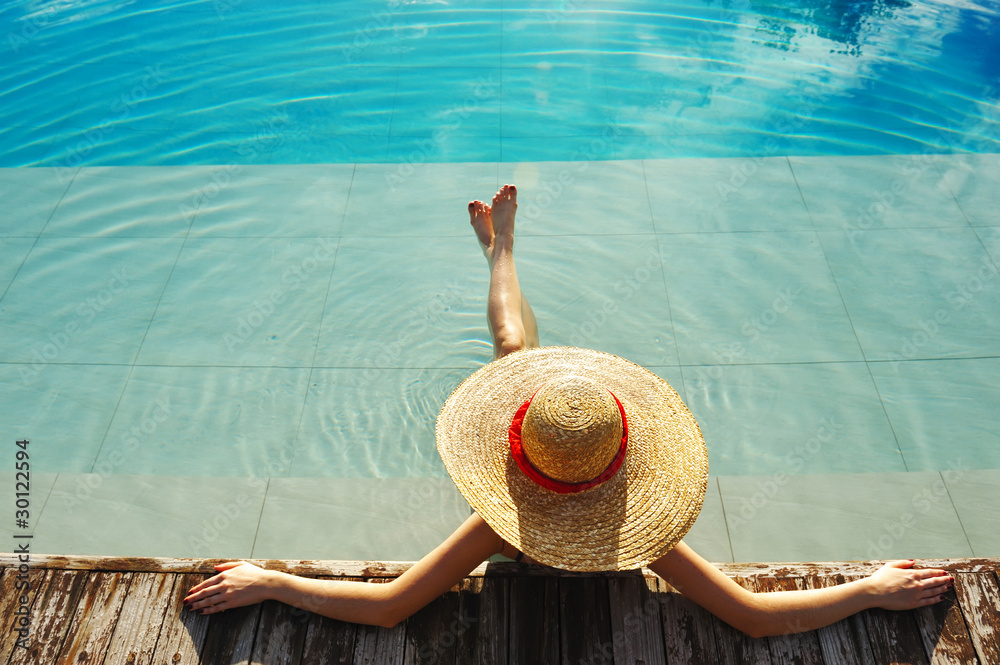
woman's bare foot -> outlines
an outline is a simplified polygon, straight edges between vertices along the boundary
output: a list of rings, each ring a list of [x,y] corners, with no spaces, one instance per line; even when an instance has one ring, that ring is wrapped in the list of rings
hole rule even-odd
[[[475,231],[480,245],[484,255],[492,266],[493,247],[494,241],[494,232],[490,206],[483,204],[480,200],[476,200],[469,203],[468,207],[470,214],[470,222]]]
[[[517,207],[517,194],[516,187],[512,185],[504,185],[493,198],[491,216],[493,221],[494,239],[494,245],[498,239],[502,239],[506,243],[513,244],[514,220]]]

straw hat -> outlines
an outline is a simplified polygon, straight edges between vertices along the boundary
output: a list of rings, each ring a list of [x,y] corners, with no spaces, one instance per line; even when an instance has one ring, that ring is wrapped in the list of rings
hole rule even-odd
[[[436,420],[437,448],[451,477],[474,509],[503,539],[540,563],[575,571],[624,570],[645,566],[672,549],[692,526],[703,503],[708,477],[707,450],[697,423],[676,392],[660,377],[622,358],[597,351],[568,347],[544,347],[516,352],[483,367],[465,380],[449,397]]]

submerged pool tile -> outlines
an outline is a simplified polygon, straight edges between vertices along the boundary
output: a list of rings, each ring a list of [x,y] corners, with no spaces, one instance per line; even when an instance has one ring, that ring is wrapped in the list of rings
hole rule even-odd
[[[843,229],[851,236],[870,230],[890,228],[963,227],[967,222],[953,195],[935,165],[940,156],[923,154],[859,157],[793,157],[789,160],[816,229]]]
[[[181,240],[147,239],[40,238],[31,251],[3,299],[6,333],[0,339],[0,358],[7,362],[40,363],[132,363],[180,246]]]
[[[976,359],[870,363],[873,375],[909,470],[981,469],[1000,468],[1000,391],[996,379],[1000,370],[1000,358],[977,358]]]
[[[589,234],[623,235],[653,233],[653,228],[642,161],[603,162],[599,161],[564,162],[501,164],[498,179],[501,184],[514,183],[518,189],[518,205],[515,227],[517,235],[576,235],[586,229]],[[577,254],[578,258],[586,261],[586,254]]]
[[[445,217],[465,231],[463,237],[400,237],[388,243],[384,238],[342,238],[318,342],[315,365],[322,367],[383,368],[402,367],[473,367],[491,354],[485,311],[489,277],[487,265],[470,229],[464,203],[457,213]]]
[[[135,367],[122,395],[94,468],[110,465],[119,474],[246,476],[264,477],[287,474],[291,463],[292,449],[306,393],[309,370],[276,368]]]
[[[942,472],[942,476],[947,488],[948,493],[956,508],[976,557],[1000,557],[1000,510],[997,506],[997,493],[1000,488],[1000,469],[984,469],[982,470],[954,470]]]
[[[408,173],[411,166],[429,163],[445,166],[464,161],[478,162],[496,162],[500,160],[502,143],[499,136],[471,136],[455,134],[436,133],[430,136],[410,135],[398,135],[393,131],[393,136],[389,138],[385,158],[373,161],[387,163]]]
[[[0,417],[0,426],[12,439],[27,439],[36,443],[31,451],[32,469],[47,472],[87,473],[91,472],[129,373],[129,367],[82,364],[70,365],[34,363],[0,365],[0,403],[4,404],[4,412]]]
[[[501,118],[504,137],[538,138],[551,136],[572,137],[586,137],[613,132],[615,122],[612,110],[605,104],[584,103],[578,94],[581,89],[605,88],[604,70],[580,64],[566,65],[560,64],[552,66],[520,67],[506,66],[503,71],[502,105]]]
[[[765,233],[659,234],[659,240],[679,357],[681,365],[726,365],[765,362],[807,362],[861,360],[861,351],[815,233],[810,232]]]
[[[517,246],[520,258],[518,269],[519,282],[536,315],[541,345],[565,345],[596,349],[621,356],[642,366],[677,365],[677,354],[663,279],[664,266],[654,236],[637,234],[614,236],[522,236]]]
[[[0,299],[11,283],[25,258],[32,248],[35,242],[34,238],[0,238]]]
[[[469,221],[468,203],[476,198],[487,202],[498,189],[496,162],[474,162],[465,164],[360,164],[356,166],[342,232],[343,236],[411,237],[459,236],[468,242],[457,246],[463,254],[477,246]],[[404,249],[401,243],[389,243],[390,250],[396,251]]]
[[[470,516],[471,510],[449,478],[349,478],[327,479],[271,478],[253,552],[255,558],[307,558],[345,560],[418,560],[438,546]]]
[[[761,476],[724,476],[719,479],[736,561],[834,561],[973,556],[954,507],[943,488],[943,480],[938,472],[920,473],[884,473],[784,476],[778,473]]]
[[[61,554],[131,556],[247,558],[251,556],[266,485],[263,479],[102,474],[61,474],[52,490],[36,528],[34,541],[41,551]]]
[[[43,168],[0,168],[0,200],[4,208],[4,213],[0,221],[0,237],[37,237],[49,221],[77,173],[77,168],[61,170],[41,167]]]
[[[446,472],[437,452],[434,434],[434,425],[438,412],[450,394],[474,369],[391,369],[370,367],[362,369],[335,369],[317,368],[313,370],[290,469],[291,477],[360,478],[421,478],[446,477]]]
[[[864,363],[824,363],[820,364],[746,365],[684,368],[689,407],[698,419],[707,442],[712,473],[720,476],[781,474],[792,475],[838,472],[860,473],[876,469],[882,471],[906,471],[904,464],[872,379]],[[836,400],[828,400],[829,395],[838,395]]]
[[[200,186],[192,188],[185,202],[188,213],[194,215],[190,237],[318,237],[339,235],[354,171],[353,164],[297,164],[293,165],[240,165],[218,166],[203,174]]]
[[[644,160],[647,185],[656,229],[658,233],[737,231],[772,231],[813,230],[786,158]]]
[[[683,540],[702,557],[711,562],[730,562],[734,561],[720,493],[716,478],[712,476],[709,480],[704,503],[695,523]]]
[[[0,508],[0,537],[7,539],[7,543],[14,543],[13,534],[35,533],[40,516],[59,474],[54,472],[41,471],[39,466],[32,465],[29,471],[28,483],[29,501],[28,532],[17,527],[16,504],[14,500],[8,501],[6,506]],[[8,497],[14,497],[16,492],[25,492],[24,485],[17,485],[24,482],[24,477],[17,477],[12,465],[11,472],[0,475],[0,493]],[[36,548],[33,544],[30,551],[40,553],[56,553],[60,550],[52,549],[46,543],[35,540]],[[30,441],[26,449],[30,456],[37,447]],[[13,457],[15,439],[11,438],[10,449]]]
[[[181,365],[225,365],[310,366],[315,351],[319,328],[338,245],[336,238],[203,238],[188,240],[178,259],[149,328],[138,359],[141,364]]]
[[[950,191],[955,195],[959,205],[971,224],[975,226],[1000,224],[1000,154],[958,154],[941,157],[935,163]]]
[[[43,232],[43,236],[74,237],[183,237],[203,202],[199,195],[213,184],[211,167],[166,168],[162,167],[87,167],[80,170]]]
[[[502,162],[519,164],[546,162],[565,162],[568,155],[577,162],[594,163],[618,158],[614,132],[607,128],[598,128],[583,134],[571,136],[541,135],[529,138],[502,136]]]
[[[951,229],[885,229],[868,231],[854,235],[824,231],[820,237],[867,360],[904,360],[992,355],[1000,353],[1000,336],[996,335],[996,322],[1000,317],[1000,272],[987,254],[974,230],[967,227]]]

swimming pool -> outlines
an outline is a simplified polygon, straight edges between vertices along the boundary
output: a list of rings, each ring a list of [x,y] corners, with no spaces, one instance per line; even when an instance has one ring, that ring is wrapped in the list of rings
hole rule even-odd
[[[994,554],[998,551],[997,479],[998,234],[998,6],[892,2],[784,7],[765,3],[545,4],[300,3],[279,9],[247,0],[182,3],[15,3],[0,14],[8,52],[2,71],[0,274],[0,385],[4,436],[31,440],[35,544],[56,553],[411,559],[432,546],[469,511],[444,474],[433,443],[433,418],[452,388],[491,356],[484,316],[487,273],[464,215],[464,204],[512,181],[520,186],[518,265],[522,284],[539,315],[543,344],[580,344],[620,354],[661,374],[685,396],[708,438],[713,485],[692,542],[713,560],[773,560]]]

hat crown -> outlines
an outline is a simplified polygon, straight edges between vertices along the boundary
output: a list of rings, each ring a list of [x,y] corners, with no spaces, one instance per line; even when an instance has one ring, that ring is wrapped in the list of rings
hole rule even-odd
[[[570,483],[584,482],[596,478],[609,466],[620,449],[623,430],[621,413],[615,400],[609,391],[590,380],[580,376],[566,376],[549,381],[533,397],[524,417],[521,433],[523,449],[531,463],[542,473],[555,480]]]

